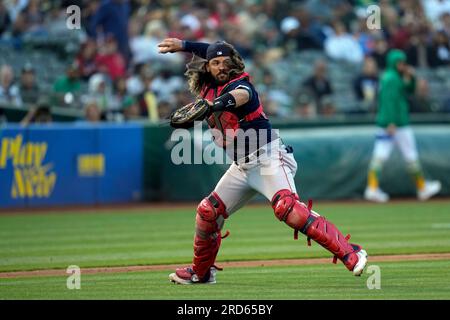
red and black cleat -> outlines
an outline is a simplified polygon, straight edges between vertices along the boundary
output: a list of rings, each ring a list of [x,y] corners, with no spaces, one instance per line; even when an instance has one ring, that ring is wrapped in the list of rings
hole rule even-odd
[[[175,273],[171,273],[169,276],[169,280],[174,283],[179,284],[216,284],[216,276],[217,270],[222,270],[214,265],[210,269],[209,273],[204,277],[200,279],[191,267],[177,268]]]

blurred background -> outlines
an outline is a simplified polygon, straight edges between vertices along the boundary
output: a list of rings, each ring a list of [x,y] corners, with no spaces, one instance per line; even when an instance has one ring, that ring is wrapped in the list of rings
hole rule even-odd
[[[183,53],[160,55],[156,45],[167,36],[205,42],[225,40],[235,46],[245,60],[246,67],[260,95],[265,111],[295,150],[300,169],[297,178],[305,195],[323,199],[358,199],[362,197],[372,147],[379,78],[386,65],[385,57],[392,48],[404,49],[409,63],[415,68],[418,79],[416,91],[409,97],[412,123],[415,129],[425,172],[443,181],[443,195],[450,195],[449,169],[450,74],[450,0],[301,0],[295,1],[251,0],[208,1],[146,0],[0,0],[0,197],[0,207],[64,204],[90,204],[135,201],[187,201],[200,199],[212,189],[227,166],[174,166],[170,160],[170,128],[163,125],[171,111],[193,100],[183,76],[190,55]],[[409,185],[399,155],[395,154],[385,174],[386,190],[398,196],[413,196],[414,184]],[[367,7],[373,4],[380,6],[381,28],[369,31]],[[81,29],[69,29],[66,23],[71,14],[66,9],[74,4],[81,9]],[[186,178],[183,187],[175,183],[181,175]]]

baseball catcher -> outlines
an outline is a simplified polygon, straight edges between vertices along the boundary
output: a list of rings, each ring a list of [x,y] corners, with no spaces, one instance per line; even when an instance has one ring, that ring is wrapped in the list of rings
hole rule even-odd
[[[195,227],[193,262],[191,266],[179,268],[168,276],[171,281],[180,284],[216,283],[216,269],[215,262],[223,237],[221,231],[226,220],[259,193],[269,200],[277,219],[294,229],[294,238],[301,232],[306,236],[309,244],[311,238],[332,253],[334,264],[338,259],[356,276],[361,275],[367,263],[367,253],[357,244],[349,243],[350,235],[344,236],[335,225],[312,210],[312,203],[305,204],[297,194],[294,178],[298,166],[293,156],[292,147],[285,145],[265,114],[257,92],[251,82],[242,58],[233,46],[225,42],[218,42],[211,44],[169,38],[164,40],[158,45],[160,53],[189,52],[195,54],[186,72],[190,90],[198,99],[174,112],[171,117],[171,126],[178,128],[187,128],[192,126],[194,121],[206,120],[213,134],[214,142],[219,146],[233,159],[233,163],[222,177],[212,192],[201,201],[197,208]]]

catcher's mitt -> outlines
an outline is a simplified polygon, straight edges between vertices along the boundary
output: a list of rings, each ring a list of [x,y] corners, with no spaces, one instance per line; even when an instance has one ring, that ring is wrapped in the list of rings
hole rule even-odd
[[[210,110],[210,106],[205,99],[198,99],[197,100],[182,107],[176,110],[171,114],[170,119],[170,125],[175,128],[189,128],[193,126],[195,121],[200,121],[204,120],[207,116]]]

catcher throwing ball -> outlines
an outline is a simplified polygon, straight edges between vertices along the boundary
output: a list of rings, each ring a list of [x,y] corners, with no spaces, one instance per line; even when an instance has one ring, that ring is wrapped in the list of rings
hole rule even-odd
[[[193,262],[191,266],[179,268],[168,276],[171,281],[180,284],[189,284],[216,283],[216,268],[215,262],[222,240],[221,231],[226,220],[259,193],[265,196],[270,202],[276,218],[294,229],[294,235],[296,239],[299,231],[307,237],[309,244],[310,238],[332,253],[334,264],[338,259],[356,276],[361,275],[367,263],[367,253],[359,245],[348,242],[350,235],[345,236],[330,222],[313,210],[311,202],[307,204],[303,203],[297,193],[294,178],[297,168],[291,147],[284,144],[264,113],[258,94],[250,80],[242,58],[233,46],[225,42],[218,42],[211,44],[169,38],[164,40],[158,45],[160,53],[189,52],[194,54],[193,60],[188,66],[186,74],[191,92],[198,97],[196,101],[177,110],[171,116],[171,125],[176,128],[188,128],[193,126],[195,121],[206,120],[210,128],[221,134],[213,135],[215,143],[224,148],[227,153],[234,161],[218,183],[212,193],[203,199],[197,207]],[[255,143],[246,138],[243,146],[235,147],[240,144],[232,143],[250,130],[257,132]]]

